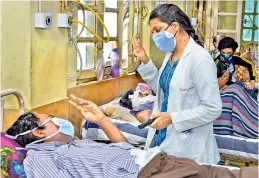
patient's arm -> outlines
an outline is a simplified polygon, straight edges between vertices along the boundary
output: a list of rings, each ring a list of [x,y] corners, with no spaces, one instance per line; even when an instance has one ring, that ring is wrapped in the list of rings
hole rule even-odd
[[[218,78],[219,89],[223,88],[226,84],[229,79],[229,70],[225,71],[227,72],[223,72],[225,73],[222,75],[223,76]]]
[[[225,78],[221,77],[217,79],[219,80],[218,81],[219,89],[223,88],[226,84],[227,80]]]
[[[141,111],[140,111],[136,113],[136,117],[140,123],[143,123],[147,121],[150,117],[152,113],[152,110],[148,109],[145,110]]]
[[[71,95],[70,98],[69,103],[79,110],[82,115],[84,118],[85,119],[90,122],[95,123],[100,126],[105,133],[107,135],[111,142],[117,143],[118,142],[127,142],[127,140],[117,127],[109,120],[99,108],[97,105],[90,101],[84,100],[73,95]]]
[[[102,129],[108,137],[109,138],[111,142],[115,143],[120,142],[128,142],[128,140],[126,138],[120,131],[111,121],[110,119],[105,116],[99,123],[97,123]]]

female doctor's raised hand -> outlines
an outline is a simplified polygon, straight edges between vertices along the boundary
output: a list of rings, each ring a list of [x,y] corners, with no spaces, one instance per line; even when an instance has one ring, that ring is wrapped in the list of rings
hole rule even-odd
[[[167,127],[171,124],[172,124],[172,122],[171,115],[169,113],[163,112],[159,112],[152,114],[150,118],[151,119],[156,119],[150,126],[155,129],[157,130],[161,130]]]
[[[144,48],[141,46],[140,41],[140,40],[135,37],[137,36],[133,36],[132,40],[133,42],[133,49],[134,47],[133,55],[139,59],[137,60],[139,60],[145,64],[149,62],[150,59],[148,57],[146,53]]]
[[[69,103],[74,106],[77,110],[79,110],[82,115],[84,118],[86,120],[90,122],[95,123],[98,125],[100,125],[103,120],[104,120],[105,116],[104,114],[95,103],[92,102],[87,100],[84,100],[73,95],[70,95],[70,98]]]

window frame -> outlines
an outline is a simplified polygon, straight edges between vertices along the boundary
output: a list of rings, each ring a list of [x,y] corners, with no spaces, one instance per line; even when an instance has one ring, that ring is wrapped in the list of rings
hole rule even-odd
[[[105,4],[104,0],[94,0],[94,5],[87,5],[91,8],[98,14],[103,21],[104,21],[104,13],[106,12],[117,13],[117,33],[116,37],[110,37],[110,41],[108,42],[114,41],[116,42],[119,54],[119,62],[120,68],[122,65],[122,61],[123,31],[123,21],[124,5],[123,7],[124,1],[117,0],[117,8],[105,8]],[[91,81],[96,80],[96,72],[95,74],[96,69],[95,68],[98,60],[98,56],[99,52],[103,49],[104,43],[104,42],[99,41],[94,37],[80,37],[77,39],[77,43],[95,43],[94,58],[94,68],[88,69],[83,69],[80,76],[79,76],[78,80],[82,80]],[[128,71],[133,73],[134,69],[134,60],[132,54],[132,42],[131,38],[133,34],[134,27],[134,1],[129,0],[130,9],[128,10],[133,12],[131,15],[131,17],[133,13],[133,19],[128,22],[132,24],[132,28],[128,27],[130,28],[128,29],[133,29],[128,31],[128,42],[129,40],[128,47],[129,51],[128,56]],[[98,21],[95,16],[95,19],[94,23],[96,35],[97,33],[101,38],[106,39],[108,37],[104,37],[103,28],[103,27]],[[88,9],[84,9],[85,11],[89,11]]]
[[[246,13],[245,10],[245,5],[246,1],[243,1],[243,6],[242,19],[246,18],[245,17],[245,15],[252,15],[253,17],[253,27],[244,27],[243,23],[241,26],[241,41],[242,43],[251,42],[257,42],[254,40],[254,36],[255,30],[258,30],[258,26],[257,28],[255,24],[255,19],[258,14],[259,16],[259,12],[256,12],[258,3],[259,2],[255,0],[254,3],[254,9],[253,13]],[[251,39],[253,40],[250,41],[244,41],[243,38],[243,30],[245,29],[251,29],[252,31],[252,35]]]

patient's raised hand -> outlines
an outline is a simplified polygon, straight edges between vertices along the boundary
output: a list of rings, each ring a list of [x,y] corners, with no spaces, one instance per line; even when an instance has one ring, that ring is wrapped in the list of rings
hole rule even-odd
[[[82,115],[87,121],[95,123],[99,125],[101,122],[105,117],[104,113],[102,112],[96,104],[90,101],[79,98],[74,95],[71,94],[70,97],[69,103],[73,106],[78,110],[79,110]]]
[[[111,141],[112,142],[116,143],[119,142],[127,142],[127,140],[125,137],[119,130],[104,114],[99,108],[96,104],[90,101],[84,100],[73,95],[70,95],[70,98],[69,103],[80,111],[82,115],[87,121],[95,123],[100,126],[105,133]]]

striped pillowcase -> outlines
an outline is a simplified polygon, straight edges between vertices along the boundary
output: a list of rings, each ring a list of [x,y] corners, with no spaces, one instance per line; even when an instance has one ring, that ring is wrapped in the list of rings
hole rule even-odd
[[[145,144],[148,132],[148,128],[144,129],[140,129],[136,126],[139,124],[126,122],[125,121],[121,121],[110,118],[111,120],[122,133],[122,134],[128,139],[129,143],[136,145],[141,145]],[[109,141],[109,139],[107,136],[99,126],[93,123],[90,123],[86,121],[83,121],[81,132],[81,135],[83,139],[88,139],[102,141]]]

